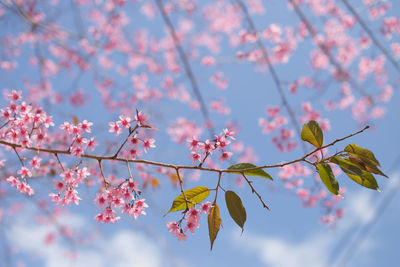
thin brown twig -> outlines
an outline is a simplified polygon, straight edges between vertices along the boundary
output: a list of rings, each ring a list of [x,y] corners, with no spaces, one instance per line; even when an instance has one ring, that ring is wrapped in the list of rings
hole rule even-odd
[[[32,135],[34,130],[38,128],[35,127],[36,122],[34,121],[32,125],[32,128],[28,136],[29,136],[30,139]]]
[[[309,164],[314,166],[314,163],[306,159],[303,160],[303,161]]]
[[[129,161],[126,161],[127,166],[130,177],[131,178],[133,179],[133,176],[130,168]]]
[[[183,196],[185,202],[186,208],[183,212],[185,214],[189,209],[189,203],[186,196],[183,186],[183,181],[181,177],[179,172],[179,168],[175,168],[177,176],[179,181],[181,192]]]
[[[98,160],[99,167],[101,172],[101,174],[103,178],[105,188],[107,188],[109,185],[109,183],[106,178],[104,174],[103,168],[101,162],[103,160],[99,159],[101,160]]]
[[[16,149],[16,147],[13,147],[13,149],[15,152],[20,162],[23,167],[25,166],[23,161]]]
[[[215,197],[212,205],[214,205],[216,202],[218,194],[218,188],[220,187],[220,183],[222,176],[222,172],[219,172],[217,185],[215,189],[216,191],[215,193]]]
[[[244,178],[252,190],[252,193],[256,194],[263,206],[265,208],[268,210],[270,210],[270,208],[266,205],[261,196],[255,189],[252,185],[252,181],[248,181],[250,180],[244,175],[246,174],[242,173],[243,178]]]
[[[56,157],[59,164],[64,172],[65,172],[65,170],[61,162],[57,153],[54,153],[54,154]]]

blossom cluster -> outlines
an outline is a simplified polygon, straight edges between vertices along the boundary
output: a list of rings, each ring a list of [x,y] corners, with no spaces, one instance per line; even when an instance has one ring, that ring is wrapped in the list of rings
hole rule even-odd
[[[288,117],[281,115],[281,108],[278,106],[274,106],[270,107],[267,107],[265,111],[269,119],[263,118],[263,117],[259,119],[259,126],[262,127],[262,133],[267,134],[271,132],[277,131],[278,135],[271,138],[274,145],[278,148],[280,152],[290,152],[298,147],[298,143],[292,140],[294,136],[295,138],[295,133],[294,129],[286,128],[284,127],[289,121]],[[330,129],[330,125],[329,120],[321,118],[321,112],[314,110],[310,102],[305,102],[302,104],[302,108],[304,115],[299,118],[299,122],[302,123],[312,120],[318,121],[323,131],[327,131]]]
[[[168,129],[167,127],[167,132],[171,137],[174,142],[180,143],[184,143],[187,139],[192,137],[193,136],[198,136],[202,134],[202,128],[196,125],[193,121],[185,119],[186,118],[178,118]]]
[[[93,151],[95,146],[99,144],[94,141],[94,137],[87,139],[83,137],[83,133],[91,133],[91,126],[94,124],[85,120],[84,121],[75,125],[68,122],[64,122],[60,127],[64,132],[68,136],[72,137],[72,142],[69,148],[70,154],[79,158],[89,147]]]
[[[279,129],[279,135],[271,138],[276,147],[282,152],[289,152],[296,148],[298,143],[291,140],[294,135],[293,129],[289,129],[282,127],[288,123],[288,118],[280,114],[281,110],[279,106],[274,107],[269,107],[265,110],[268,116],[268,119],[262,118],[259,119],[259,124],[262,128],[262,132],[266,134]]]
[[[59,165],[51,159],[41,166],[42,158],[38,157],[40,152],[28,161],[24,154],[21,158],[24,148],[39,150],[46,144],[54,143],[55,137],[51,137],[48,128],[54,125],[50,117],[40,108],[29,105],[22,101],[21,91],[12,90],[11,92],[6,92],[5,96],[9,101],[9,105],[0,110],[4,124],[0,128],[0,139],[4,142],[12,143],[7,147],[12,147],[20,160],[22,166],[17,172],[18,176],[9,176],[6,180],[20,192],[29,195],[35,194],[33,190],[28,183],[28,178],[41,174],[46,175],[52,170],[61,170],[61,180],[54,180],[54,187],[57,191],[49,194],[53,202],[61,206],[74,204],[79,205],[80,198],[77,189],[90,175],[101,176],[94,170],[89,171],[88,167],[65,168],[59,158],[56,150],[48,152],[56,157]],[[126,179],[117,186],[113,186],[105,177],[101,168],[101,175],[104,179],[103,189],[97,196],[95,201],[103,210],[95,217],[98,222],[115,223],[120,218],[115,216],[115,209],[121,209],[121,213],[126,213],[136,218],[145,213],[144,209],[148,207],[144,199],[139,198],[138,183],[131,178]],[[133,119],[127,116],[120,116],[118,122],[110,122],[110,131],[118,135],[124,130],[129,129],[129,134],[126,140],[121,146],[121,155],[129,159],[135,159],[139,154],[138,146],[141,145],[145,153],[151,148],[155,147],[155,140],[137,131],[141,128],[150,128],[147,121],[147,117],[141,112],[137,111]],[[93,150],[97,144],[93,137],[89,139],[83,136],[87,133],[91,133],[92,122],[85,120],[81,122],[74,119],[74,123],[64,122],[59,128],[63,131],[53,134],[61,141],[55,144],[63,148],[62,152],[79,158],[83,156],[87,149]],[[131,123],[137,123],[133,128]],[[0,162],[4,166],[4,160]]]
[[[302,202],[302,207],[315,207],[318,203],[326,210],[326,214],[320,218],[320,223],[332,224],[337,220],[342,218],[343,213],[343,209],[337,207],[345,191],[344,187],[340,188],[340,195],[332,195],[324,189],[315,186],[310,189],[310,188],[305,187],[305,181],[304,177],[308,177],[313,174],[311,170],[302,163],[297,163],[290,165],[286,165],[280,168],[278,175],[284,184],[285,188],[294,191],[297,196]],[[332,165],[333,171],[336,176],[340,174],[340,170]],[[319,176],[316,174],[315,179],[316,183],[321,183]],[[316,153],[310,156],[319,158],[319,155]],[[327,153],[326,149],[322,153]]]
[[[6,179],[12,186],[16,186],[17,190],[25,194],[30,195],[34,194],[34,191],[27,182],[27,178],[32,177],[32,171],[39,170],[40,166],[41,158],[35,156],[30,160],[29,165],[25,165],[19,154],[21,150],[19,146],[24,147],[22,148],[33,146],[41,147],[43,143],[46,143],[50,140],[48,136],[48,127],[55,125],[52,121],[52,117],[47,115],[41,108],[30,105],[23,101],[22,102],[21,91],[12,90],[12,92],[6,91],[4,95],[9,103],[5,108],[0,109],[1,119],[4,123],[0,127],[0,138],[2,141],[12,143],[14,150],[20,160],[22,165],[21,169],[17,171],[18,177],[10,176]]]
[[[13,143],[14,144],[19,144],[23,147],[36,146],[40,146],[49,141],[48,132],[48,128],[55,125],[52,121],[52,117],[47,115],[40,107],[36,107],[26,103],[27,102],[22,101],[21,91],[12,90],[11,92],[6,92],[5,97],[10,103],[4,108],[0,109],[1,119],[4,123],[0,128],[0,136],[1,140]]]
[[[188,103],[193,110],[207,109],[226,116],[232,111],[226,104],[232,95],[243,92],[245,97],[258,95],[257,83],[253,90],[227,91],[236,87],[238,77],[227,77],[229,73],[241,74],[239,69],[231,71],[231,66],[239,63],[249,70],[248,63],[254,63],[256,71],[275,73],[280,96],[278,105],[267,108],[267,117],[259,120],[263,133],[274,132],[271,140],[280,152],[291,152],[299,146],[296,125],[311,120],[317,120],[324,132],[330,129],[329,121],[322,117],[324,113],[318,110],[320,97],[328,97],[325,108],[329,111],[348,109],[358,124],[383,117],[386,111],[382,104],[391,100],[396,83],[397,72],[390,69],[391,62],[400,59],[400,18],[392,12],[390,1],[364,0],[359,2],[360,20],[338,1],[304,0],[281,2],[289,7],[289,13],[282,17],[298,16],[300,20],[290,26],[286,20],[273,22],[255,17],[266,13],[262,0],[249,0],[239,4],[234,1],[197,1],[185,0],[163,1],[95,0],[72,0],[74,8],[64,9],[64,1],[15,0],[2,2],[0,6],[0,22],[5,24],[5,30],[9,21],[26,24],[15,32],[1,31],[2,55],[0,61],[0,70],[22,78],[24,87],[29,94],[27,102],[58,104],[69,101],[72,106],[80,107],[89,103],[85,89],[74,90],[84,84],[96,88],[105,106],[111,113],[120,112],[119,120],[109,123],[109,132],[118,136],[129,131],[129,135],[116,153],[106,158],[135,160],[155,146],[155,140],[142,129],[148,127],[147,117],[141,112],[133,112],[137,103],[143,104],[170,99]],[[90,134],[93,123],[86,120],[62,123],[61,131],[49,133],[48,128],[54,125],[51,118],[40,108],[22,101],[20,92],[14,90],[5,94],[10,103],[0,111],[0,141],[22,164],[6,180],[23,194],[32,195],[34,191],[28,183],[31,177],[61,173],[61,179],[54,180],[56,192],[50,195],[59,206],[79,203],[78,189],[84,181],[93,184],[95,179],[86,179],[90,175],[105,180],[95,201],[103,211],[95,217],[100,222],[116,222],[118,210],[136,218],[145,213],[146,204],[132,178],[116,182],[114,173],[105,178],[102,168],[100,173],[79,166],[64,168],[56,152],[49,152],[54,158],[42,163],[43,148],[61,149],[64,154],[72,155],[70,161],[89,156],[85,152],[97,146],[95,139],[84,135]],[[204,141],[199,140],[203,130],[221,122],[205,117],[206,124],[199,128],[193,120],[177,119],[175,127],[167,129],[177,143],[189,142],[190,158],[196,164],[217,168],[210,156],[218,153],[221,163],[231,158],[234,152],[238,162],[256,162],[253,151],[242,143],[230,141],[240,131],[229,126],[223,133]],[[307,208],[320,203],[330,212],[320,222],[330,223],[344,212],[335,206],[341,198],[331,195],[319,187],[320,182],[317,175],[312,187],[304,187],[307,175],[312,177],[312,171],[300,163],[283,167],[279,173],[286,188],[291,189]],[[186,227],[180,225],[184,221],[168,223],[168,229],[180,240],[185,239],[187,230],[193,233],[198,228],[201,210],[192,208],[184,214]],[[137,23],[128,13],[135,9],[156,23],[162,22],[161,15],[173,20],[167,31],[154,31]],[[145,164],[137,164],[135,168],[135,179],[139,178],[155,187],[159,185],[158,179],[154,178]],[[173,183],[182,183],[182,177],[160,168],[160,173],[168,175]],[[286,64],[293,66],[302,66],[299,73],[289,71],[287,76],[281,69]],[[365,12],[376,22],[371,25],[371,32],[365,31],[362,20],[369,27]],[[377,44],[383,39],[387,52],[382,54]],[[212,89],[213,101],[203,103],[198,99],[210,100],[208,89]],[[65,26],[76,20],[76,30]],[[296,10],[306,10],[306,16],[300,16]],[[198,179],[200,170],[193,173],[193,179]],[[63,9],[63,16],[51,16]],[[165,107],[171,102],[161,102],[160,107]],[[263,23],[252,23],[253,17]],[[294,56],[298,52],[307,56]],[[291,92],[286,102],[286,92]],[[244,89],[250,86],[246,80]],[[235,52],[238,58],[231,58]],[[307,57],[310,64],[304,64]],[[72,90],[64,90],[66,85]],[[202,22],[197,24],[200,15]]]
[[[109,132],[113,133],[117,136],[120,135],[123,130],[128,129],[129,133],[127,140],[127,146],[121,153],[122,157],[133,160],[142,155],[141,154],[141,150],[139,150],[139,146],[141,146],[144,152],[148,152],[150,148],[155,148],[155,139],[149,138],[143,133],[138,131],[140,127],[141,128],[151,128],[147,123],[147,118],[142,112],[138,111],[133,119],[128,116],[119,115],[119,120],[115,122],[109,122],[110,127]],[[136,123],[136,127],[132,127],[132,123]]]
[[[115,209],[134,217],[136,220],[139,216],[147,214],[143,210],[149,206],[145,203],[145,199],[139,199],[140,192],[138,188],[138,183],[132,180],[132,178],[128,178],[118,186],[113,186],[112,188],[108,188],[109,184],[103,192],[97,194],[95,201],[99,208],[103,208],[103,210],[97,215],[95,217],[98,222],[109,223],[114,223],[118,221],[120,217],[115,216]]]
[[[208,215],[210,211],[211,206],[211,202],[206,202],[202,204],[200,209],[196,209],[195,207],[191,207],[184,215],[184,216],[181,220],[177,222],[175,221],[169,222],[166,224],[168,228],[168,231],[172,233],[174,236],[178,238],[178,241],[186,241],[187,237],[185,233],[186,233],[188,229],[193,235],[195,231],[195,228],[199,228],[200,226],[199,221],[201,217],[201,213],[203,212]],[[182,225],[183,219],[186,223],[186,225],[184,229],[183,230]]]
[[[136,122],[138,127],[144,126],[146,123],[147,118],[146,117],[142,112],[138,111],[133,120],[131,117],[127,116],[122,116],[124,115],[119,116],[119,120],[115,122],[109,122],[109,126],[110,126],[109,132],[115,134],[115,136],[118,136],[123,130],[132,128],[131,127],[131,122]]]
[[[87,167],[83,167],[82,169],[76,168],[72,170],[68,169],[65,170],[59,175],[64,178],[60,181],[54,180],[54,188],[58,190],[58,193],[52,193],[49,195],[52,199],[52,201],[62,206],[65,205],[69,205],[73,202],[78,206],[80,198],[78,197],[78,193],[76,189],[79,185],[83,183],[88,176],[90,175],[88,171]]]
[[[230,159],[233,153],[227,150],[227,146],[232,142],[230,141],[235,139],[234,136],[235,134],[232,130],[224,129],[215,139],[211,140],[208,139],[203,142],[201,141],[195,136],[186,140],[189,142],[189,148],[191,151],[191,155],[189,156],[193,161],[194,165],[197,161],[203,163],[206,158],[211,155],[216,151],[221,151],[221,155],[217,158],[222,162],[226,160]]]
[[[26,181],[27,180],[21,181],[19,179],[13,176],[11,176],[6,179],[11,185],[12,186],[16,186],[17,190],[22,193],[29,195],[33,195],[34,193],[34,191]]]

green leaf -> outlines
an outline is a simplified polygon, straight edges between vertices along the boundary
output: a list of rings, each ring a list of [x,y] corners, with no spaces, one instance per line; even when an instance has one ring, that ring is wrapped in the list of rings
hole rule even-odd
[[[363,159],[368,159],[368,161],[375,165],[380,166],[380,164],[371,151],[367,149],[360,147],[354,144],[350,144],[345,147],[344,151],[348,152],[354,155],[364,161]]]
[[[360,169],[360,167],[350,161],[350,160],[338,157],[339,156],[334,156],[329,159],[330,161],[330,162],[334,163],[340,167],[345,173],[348,173],[353,175],[362,176],[362,169]]]
[[[208,224],[210,243],[211,243],[210,250],[212,250],[213,246],[213,244],[216,238],[222,224],[222,223],[218,206],[215,202],[211,208],[208,217]]]
[[[350,161],[357,164],[363,169],[367,171],[387,177],[387,175],[382,172],[378,167],[380,164],[371,151],[367,149],[358,146],[354,144],[349,144],[351,145],[346,146],[344,150],[344,151],[348,152]]]
[[[336,195],[339,195],[339,185],[335,177],[329,164],[323,163],[321,163],[317,165],[317,169],[320,177],[322,181],[328,190],[332,193]]]
[[[385,174],[375,166],[371,166],[367,165],[366,167],[368,171],[373,173],[376,174],[381,175],[387,178],[389,177]]]
[[[244,174],[248,176],[259,177],[267,178],[271,180],[273,180],[273,178],[266,172],[262,169],[255,169],[257,170],[253,170],[245,171]],[[238,170],[252,168],[256,168],[257,166],[253,164],[249,163],[239,163],[229,167],[228,170]],[[240,172],[237,173],[241,174]]]
[[[188,206],[189,208],[194,206],[194,205],[199,203],[206,199],[210,193],[210,191],[207,187],[201,186],[199,186],[186,191],[185,190],[185,195],[188,202]],[[177,197],[175,198],[171,207],[168,213],[175,211],[184,210],[186,209],[186,203],[183,195],[182,193]]]
[[[376,190],[380,191],[379,187],[374,176],[368,171],[358,164],[360,162],[352,160],[351,162],[352,158],[348,159],[344,159],[336,156],[330,159],[330,161],[338,165],[345,172],[347,176],[357,183],[365,187]]]
[[[228,210],[230,215],[235,222],[236,222],[238,226],[242,228],[242,232],[243,232],[244,222],[245,224],[246,218],[246,211],[239,196],[234,192],[232,191],[226,191],[225,194],[225,199]]]
[[[302,140],[306,141],[319,148],[323,145],[323,133],[319,125],[316,121],[312,120],[305,124],[304,124],[302,129],[301,136]]]
[[[361,156],[357,156],[351,153],[349,153],[349,160],[355,164],[356,164],[362,169],[366,171],[370,172],[384,176],[388,178],[388,176],[381,171],[373,161],[367,158]]]
[[[367,188],[373,189],[379,191],[380,191],[379,187],[375,178],[370,172],[363,170],[362,171],[362,175],[361,177],[359,176],[347,173],[346,174],[347,176],[357,183]]]

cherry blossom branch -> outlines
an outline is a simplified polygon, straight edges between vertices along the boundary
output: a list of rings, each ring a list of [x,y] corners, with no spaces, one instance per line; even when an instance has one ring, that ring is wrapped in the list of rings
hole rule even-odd
[[[8,2],[4,0],[0,0],[0,4],[1,4],[6,8],[15,13],[23,18],[25,22],[29,24],[31,27],[31,32],[36,31],[37,28],[49,29],[51,26],[50,22],[49,24],[48,24],[41,22],[37,22],[33,21],[29,14],[28,14],[17,5],[15,7],[11,4],[15,1],[10,1]],[[83,37],[77,35],[73,32],[72,32],[65,28],[61,29],[66,32],[68,32],[68,36],[75,36],[77,40],[79,40]]]
[[[364,128],[358,131],[339,139],[337,139],[330,143],[315,149],[302,157],[294,160],[283,163],[270,165],[264,165],[256,167],[250,168],[233,170],[231,169],[222,169],[208,168],[196,166],[184,165],[171,164],[147,160],[137,159],[131,159],[109,156],[104,156],[89,154],[83,154],[79,157],[97,160],[99,163],[100,169],[104,178],[104,174],[102,171],[101,160],[107,160],[125,162],[130,162],[138,164],[146,164],[168,168],[174,169],[178,172],[179,169],[197,170],[212,172],[223,173],[243,173],[249,171],[260,169],[275,168],[293,164],[297,162],[305,162],[310,163],[306,159],[317,151],[330,147],[334,145],[338,142],[345,140],[361,133],[368,129],[370,126],[365,126]],[[0,139],[0,144],[11,147],[15,150],[17,148],[21,148],[38,152],[44,152],[54,154],[61,154],[72,155],[70,151],[45,148],[33,147],[24,147],[19,144],[16,144],[1,140]],[[184,183],[178,175],[180,183]]]
[[[210,154],[210,152],[207,152],[203,159],[198,166],[201,167],[202,167],[202,166],[205,162],[205,161],[208,157]]]
[[[138,123],[133,129],[129,128],[129,133],[125,140],[124,141],[116,152],[113,157],[116,158],[117,158],[117,157],[119,153],[122,149],[128,140],[131,135],[139,128],[139,127]]]
[[[191,86],[196,97],[200,104],[202,113],[206,124],[208,125],[210,121],[211,122],[208,110],[201,93],[197,82],[191,67],[187,56],[181,45],[174,26],[172,22],[169,18],[167,14],[163,5],[162,0],[156,0],[157,6],[162,16],[163,20],[167,26],[173,39],[174,45],[183,64],[186,73],[189,79]],[[207,129],[209,129],[210,135],[212,138],[215,134],[215,130],[211,124]]]
[[[22,9],[18,5],[14,6],[12,4],[13,2],[8,3],[8,1],[0,0],[0,4],[22,18],[22,20],[28,24],[31,28],[31,32],[37,33],[39,29],[46,30],[52,30],[52,23],[43,21],[38,22],[34,22],[30,16]],[[103,72],[98,68],[91,62],[91,59],[96,59],[96,57],[90,56],[84,56],[74,49],[69,47],[65,43],[64,38],[55,37],[56,43],[65,49],[72,51],[75,53],[86,62],[90,62],[92,67],[93,71],[100,76],[110,80],[117,85],[123,89],[126,86],[119,84],[116,80],[111,78]],[[82,29],[79,34],[73,32],[66,28],[63,28],[58,25],[59,28],[63,31],[68,33],[67,35],[69,40],[80,41],[84,36]],[[156,58],[149,54],[132,51],[129,52],[138,56],[149,59],[153,61],[158,61]],[[35,43],[34,47],[40,66],[43,66],[43,62],[44,58],[40,54],[38,43]],[[86,40],[93,46],[97,48],[101,48],[101,44],[97,41],[94,41],[87,37]],[[40,74],[42,81],[44,80],[42,71],[40,69]],[[77,11],[79,13],[79,8],[73,8],[75,9],[74,15]],[[78,14],[77,19],[81,20],[81,16],[82,15]],[[81,28],[83,24],[83,21],[79,22]],[[71,0],[72,7],[76,7],[76,4],[73,4]],[[129,38],[126,39],[129,41]]]
[[[75,18],[74,22],[77,29],[78,35],[80,35],[82,38],[84,35],[85,30],[84,25],[84,23],[82,17],[80,13],[80,10],[75,2],[75,1],[72,0],[70,1],[71,7],[74,11],[73,13]]]
[[[371,96],[368,95],[363,88],[358,85],[352,78],[351,76],[341,65],[334,57],[331,53],[328,47],[324,44],[318,41],[316,41],[316,43],[319,48],[329,60],[330,62],[337,70],[341,75],[342,76],[340,77],[349,82],[351,86],[357,90],[362,96],[370,98]],[[316,36],[317,38],[317,33],[314,29],[311,24],[297,4],[294,0],[289,0],[290,3],[294,9],[295,12],[300,19],[305,25],[307,29],[315,40]]]
[[[357,20],[360,25],[368,35],[376,46],[386,57],[392,64],[396,69],[396,70],[400,72],[400,66],[398,63],[389,52],[379,41],[370,29],[357,12],[350,4],[347,0],[342,0],[342,1],[346,7],[352,14]]]
[[[17,8],[14,8],[12,4],[12,2],[9,2],[2,0],[0,2],[3,6],[20,15],[28,22],[31,24],[32,28],[35,28],[37,26],[27,14],[17,6]]]
[[[293,110],[289,104],[287,99],[284,93],[281,82],[275,69],[272,64],[267,50],[263,43],[257,34],[256,37],[256,43],[260,48],[262,52],[263,57],[269,69],[277,90],[280,96],[282,103],[286,109],[288,113],[292,123],[294,126],[298,136],[300,139],[301,133],[301,129],[297,121],[295,114]],[[250,15],[246,6],[242,0],[235,1],[238,3],[252,31],[256,34],[258,32],[254,22]],[[306,151],[306,147],[304,143],[301,143],[304,152]]]

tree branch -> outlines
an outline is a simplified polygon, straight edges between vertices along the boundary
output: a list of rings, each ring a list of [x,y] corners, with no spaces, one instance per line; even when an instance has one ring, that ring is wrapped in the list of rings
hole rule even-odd
[[[300,158],[287,162],[278,164],[268,165],[264,165],[256,167],[250,168],[233,170],[231,169],[220,169],[200,167],[198,166],[182,165],[163,163],[154,161],[137,159],[129,159],[111,156],[104,156],[89,154],[82,154],[81,157],[84,158],[93,159],[98,161],[101,168],[101,160],[107,160],[125,162],[130,162],[138,164],[146,164],[168,168],[171,168],[176,170],[183,169],[199,170],[204,171],[222,173],[243,173],[249,171],[260,169],[269,168],[274,168],[281,167],[292,164],[297,162],[306,161],[307,157],[308,157],[318,151],[334,145],[339,142],[364,132],[370,126],[365,126],[364,128],[356,132],[339,139],[337,139],[330,143],[319,148],[317,148]],[[45,148],[33,147],[23,147],[19,144],[16,144],[1,140],[0,139],[0,144],[10,147],[16,150],[16,148],[21,148],[38,152],[44,152],[54,154],[62,154],[71,155],[70,151]]]
[[[325,55],[329,60],[332,65],[336,68],[339,73],[344,74],[342,77],[343,77],[345,81],[348,81],[350,85],[358,91],[362,96],[366,97],[371,98],[365,91],[365,90],[356,83],[350,75],[341,65],[334,57],[331,53],[328,47],[323,44],[323,43],[316,41],[316,43],[319,48]],[[316,36],[317,38],[317,33],[314,29],[311,24],[306,17],[294,0],[289,0],[290,3],[293,7],[295,12],[300,19],[305,25],[307,29],[315,40]]]
[[[398,63],[392,56],[389,52],[379,41],[360,16],[347,0],[342,0],[342,1],[346,7],[358,21],[360,25],[368,35],[376,46],[386,57],[392,64],[396,69],[399,73],[400,71],[400,67]]]
[[[262,52],[263,57],[269,69],[277,90],[280,96],[282,103],[286,109],[293,125],[294,126],[298,136],[300,139],[301,133],[301,129],[297,121],[295,114],[293,110],[289,104],[283,90],[282,85],[279,78],[277,73],[270,60],[268,52],[266,48],[260,39],[258,33],[257,29],[250,15],[246,6],[242,0],[236,0],[242,10],[245,17],[253,33],[257,34],[256,37],[256,43],[260,48]],[[301,143],[303,149],[305,153],[306,147],[304,143]]]
[[[163,5],[162,0],[156,0],[157,6],[162,16],[163,20],[167,26],[173,39],[174,45],[183,64],[186,73],[189,79],[191,86],[196,97],[200,104],[201,109],[205,123],[209,124],[211,122],[208,110],[204,100],[193,72],[191,67],[187,56],[181,45],[175,29],[165,10]],[[208,128],[210,133],[210,137],[213,137],[215,134],[215,128],[210,124]]]

